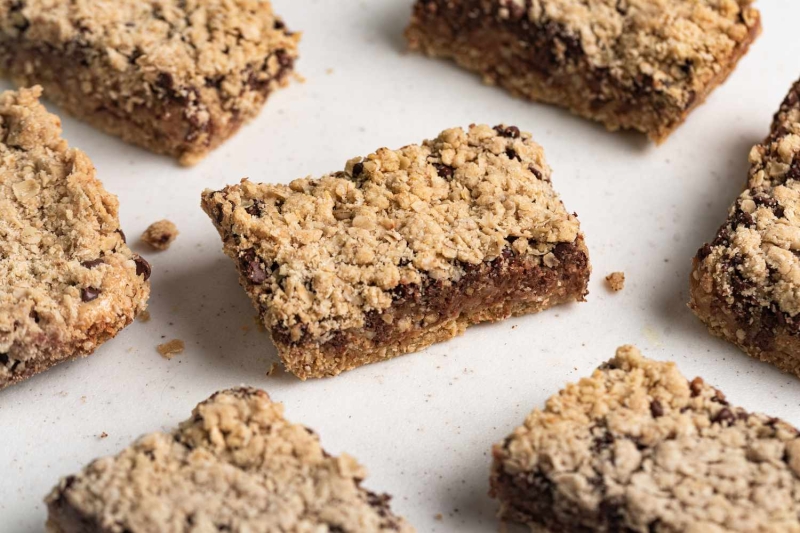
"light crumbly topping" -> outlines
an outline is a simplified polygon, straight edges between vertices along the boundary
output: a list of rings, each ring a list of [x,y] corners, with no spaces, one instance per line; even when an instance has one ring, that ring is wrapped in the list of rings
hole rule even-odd
[[[536,410],[495,452],[499,466],[505,474],[545,478],[552,484],[554,503],[550,512],[594,525],[590,517],[611,517],[619,530],[668,532],[791,531],[800,530],[800,440],[796,430],[782,421],[729,406],[722,393],[697,378],[689,383],[672,364],[646,360],[636,348],[629,346],[618,349],[617,356],[590,377],[570,386],[548,400],[544,411]]]
[[[166,219],[155,222],[149,226],[141,236],[141,240],[157,250],[163,251],[168,249],[177,237],[179,233],[176,225],[172,222]]]
[[[780,313],[787,315],[780,320],[800,316],[800,193],[800,84],[793,87],[775,118],[771,134],[765,142],[753,148],[750,154],[751,168],[747,187],[730,210],[728,219],[719,232],[714,242],[704,247],[698,254],[702,269],[710,274],[705,283],[714,285],[704,287],[707,292],[715,292],[721,299],[747,316],[758,310],[771,314]]]
[[[119,229],[117,199],[104,190],[88,157],[78,150],[70,149],[61,136],[60,120],[37,102],[42,90],[38,88],[0,94],[0,287],[0,389],[16,374],[24,374],[43,356],[54,360],[88,353],[143,309],[149,293],[149,265],[129,250]]]
[[[202,206],[218,225],[228,255],[237,260],[245,287],[263,311],[267,327],[284,327],[295,341],[306,334],[319,338],[333,331],[362,327],[366,313],[391,307],[393,290],[402,285],[420,285],[431,279],[448,285],[458,280],[466,267],[495,259],[507,248],[536,258],[549,268],[559,265],[553,250],[558,243],[574,243],[580,234],[578,220],[566,211],[550,183],[550,172],[541,147],[514,127],[471,126],[467,132],[459,128],[447,130],[433,140],[395,150],[383,148],[365,158],[348,161],[345,170],[316,179],[299,179],[288,185],[255,184],[247,180],[218,192],[205,191]]]
[[[63,509],[72,509],[89,523],[96,523],[108,532],[143,531],[158,533],[178,533],[186,531],[205,531],[309,533],[350,533],[387,531],[410,532],[414,530],[389,510],[387,496],[373,494],[359,486],[367,473],[354,459],[346,455],[336,457],[326,454],[312,430],[284,420],[282,405],[271,402],[266,393],[252,389],[236,389],[217,393],[194,410],[193,417],[172,434],[156,433],[141,438],[131,447],[116,456],[95,461],[79,474],[65,479],[48,497],[51,521]]]
[[[625,274],[622,272],[614,272],[605,277],[608,286],[613,292],[618,292],[624,289],[625,283]]]
[[[498,11],[501,18],[514,19],[525,17],[537,29],[546,28],[561,44],[558,54],[565,58],[577,52],[583,54],[592,67],[604,70],[621,85],[643,92],[656,92],[668,97],[681,107],[689,106],[697,94],[702,93],[711,80],[721,73],[739,45],[749,41],[751,33],[759,27],[759,13],[750,6],[753,0],[491,0],[499,5]]]

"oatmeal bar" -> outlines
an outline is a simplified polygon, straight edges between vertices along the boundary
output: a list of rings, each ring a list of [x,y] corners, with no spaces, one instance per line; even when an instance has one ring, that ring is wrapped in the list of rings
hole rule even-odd
[[[0,175],[0,389],[28,378],[60,362],[92,353],[99,345],[112,338],[144,309],[149,295],[150,265],[127,247],[119,226],[117,198],[105,191],[89,158],[81,151],[69,148],[61,136],[60,120],[37,102],[42,90],[38,87],[0,94],[0,157],[2,164]]]
[[[348,455],[331,456],[321,447],[318,436],[308,428],[284,420],[282,405],[271,401],[265,392],[247,387],[217,393],[196,407],[192,417],[171,433],[155,433],[143,437],[116,456],[96,460],[77,475],[64,478],[46,499],[49,512],[48,529],[51,533],[150,533],[213,532],[310,533],[413,532],[413,528],[390,511],[389,496],[370,492],[360,485],[366,474],[364,468]]]
[[[652,141],[660,143],[685,120],[692,109],[703,102],[712,90],[726,79],[760,31],[759,12],[750,7],[750,0],[417,0],[411,23],[406,33],[411,48],[434,57],[452,58],[463,67],[481,74],[486,83],[503,86],[515,95],[564,107],[581,116],[601,122],[610,130],[635,129],[647,134]]]
[[[784,371],[800,376],[800,248],[800,81],[791,90],[774,119],[771,132],[767,139],[750,152],[751,167],[746,188],[731,208],[727,219],[712,242],[703,246],[696,255],[691,280],[691,307],[713,333],[734,343],[755,358],[772,363]]]
[[[591,531],[672,533],[775,532],[800,532],[800,433],[786,422],[729,405],[722,393],[697,378],[688,382],[673,364],[645,359],[636,348],[628,346],[618,349],[616,357],[596,370],[592,376],[570,385],[547,401],[545,410],[535,410],[504,442],[493,447],[492,494],[501,501],[501,519],[528,524],[533,531],[566,533]]]
[[[444,131],[436,139],[394,150],[383,148],[365,158],[349,160],[344,170],[316,179],[299,179],[286,186],[247,182],[203,194],[202,204],[220,232],[226,252],[239,268],[241,283],[251,297],[288,370],[302,379],[335,375],[346,370],[420,349],[460,334],[470,325],[534,312],[584,298],[590,271],[588,256],[577,218],[567,212],[550,183],[551,172],[540,146],[514,126],[471,126],[467,132],[459,128]]]
[[[182,164],[193,165],[232,135],[246,122],[256,116],[271,91],[287,84],[297,53],[298,35],[288,31],[266,0],[0,0],[0,71],[22,86],[41,84],[48,97],[76,117],[136,145],[178,158]]]

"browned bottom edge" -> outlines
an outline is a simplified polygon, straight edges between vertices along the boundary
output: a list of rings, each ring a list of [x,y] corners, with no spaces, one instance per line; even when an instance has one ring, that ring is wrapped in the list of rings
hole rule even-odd
[[[447,285],[436,282],[421,288],[417,286],[401,286],[396,290],[392,307],[379,313],[375,312],[369,314],[364,328],[336,333],[323,342],[303,340],[293,343],[287,333],[273,330],[271,336],[287,369],[301,379],[327,377],[371,363],[382,361],[401,355],[421,350],[426,347],[461,335],[470,326],[484,322],[496,322],[510,317],[539,312],[554,306],[584,299],[591,269],[585,245],[581,236],[575,243],[559,245],[556,252],[561,264],[553,268],[544,267],[530,257],[518,257],[508,250],[496,260],[472,267],[457,284]]]
[[[83,86],[86,81],[79,73],[87,70],[73,58],[45,55],[19,50],[3,68],[2,74],[11,78],[20,87],[42,85],[45,97],[76,118],[102,131],[157,154],[175,157],[182,166],[193,166],[235,134],[245,124],[257,115],[274,89],[288,85],[291,68],[283,72],[262,89],[253,90],[254,101],[248,113],[233,113],[229,120],[221,121],[216,117],[223,112],[219,102],[203,102],[211,122],[200,124],[188,114],[188,101],[173,97],[158,97],[151,93],[146,102],[136,106],[132,110],[123,108],[119,101],[101,92],[86,93]],[[37,65],[31,72],[26,66],[30,64]]]

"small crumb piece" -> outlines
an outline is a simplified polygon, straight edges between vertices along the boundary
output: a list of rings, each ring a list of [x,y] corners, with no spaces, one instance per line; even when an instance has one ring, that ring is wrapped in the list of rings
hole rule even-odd
[[[267,372],[267,377],[271,377],[275,375],[279,370],[279,366],[277,363],[273,362],[270,366],[269,370]]]
[[[443,516],[441,513],[437,513],[434,518],[438,521],[442,521],[443,520]]]
[[[104,439],[108,437],[108,434],[104,431],[100,434],[99,438],[102,439]]]
[[[327,69],[326,70],[326,74],[330,75],[333,74],[334,70],[333,68],[329,68]]]
[[[624,289],[625,280],[625,276],[623,272],[613,272],[605,278],[609,288],[615,292],[618,292]]]
[[[181,354],[185,350],[185,345],[183,341],[178,339],[174,339],[162,344],[157,346],[157,350],[163,357],[167,359],[171,359],[175,356]]]
[[[145,310],[145,311],[140,312],[137,318],[140,322],[145,323],[149,322],[151,318],[150,312]]]
[[[163,251],[168,249],[179,233],[175,224],[168,220],[160,220],[150,225],[141,236],[141,240],[157,250]]]

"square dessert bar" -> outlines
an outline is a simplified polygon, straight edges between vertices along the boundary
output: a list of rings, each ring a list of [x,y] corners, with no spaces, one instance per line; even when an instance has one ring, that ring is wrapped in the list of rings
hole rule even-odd
[[[590,269],[587,252],[577,218],[567,212],[550,183],[551,172],[540,146],[514,126],[471,126],[467,132],[459,128],[444,131],[436,139],[394,150],[383,148],[365,158],[349,160],[344,170],[316,179],[299,179],[286,186],[247,182],[203,194],[202,204],[224,240],[224,250],[238,265],[241,283],[251,297],[288,370],[302,378],[330,376],[369,363],[412,352],[463,333],[467,326],[543,310],[555,305],[585,298]]]
[[[149,295],[150,264],[129,249],[119,227],[117,199],[104,190],[89,159],[83,152],[70,148],[61,137],[60,121],[37,102],[42,90],[38,87],[0,95],[0,254],[0,389],[25,379],[60,362],[92,353],[100,344],[113,337],[144,309]]]
[[[759,12],[750,7],[750,0],[417,0],[411,23],[406,33],[411,48],[434,57],[452,58],[460,65],[483,76],[485,82],[503,87],[518,96],[564,107],[581,116],[601,122],[610,130],[635,129],[647,134],[653,142],[661,143],[684,121],[693,108],[702,103],[712,90],[724,81],[760,32]]]
[[[751,167],[746,188],[730,209],[728,217],[712,242],[704,245],[695,256],[691,281],[691,307],[713,333],[734,343],[755,358],[772,363],[784,371],[800,376],[800,81],[791,90],[776,115],[768,138],[750,152]]]
[[[51,533],[177,533],[185,532],[334,533],[388,532],[413,533],[413,528],[391,512],[388,495],[374,494],[360,486],[367,473],[354,459],[344,454],[337,457],[326,454],[313,430],[284,420],[282,404],[272,403],[265,392],[247,388],[221,391],[196,407],[192,417],[171,433],[155,433],[143,437],[116,456],[96,460],[78,474],[64,478],[46,499],[49,513],[47,527]]]
[[[616,357],[576,384],[571,384],[547,401],[544,410],[535,410],[509,437],[493,448],[492,493],[501,503],[500,518],[526,524],[538,532],[581,533],[590,531],[675,533],[782,532],[800,531],[800,436],[797,429],[773,417],[751,413],[729,404],[724,395],[698,378],[688,382],[672,363],[651,361],[643,357],[633,346],[619,348]]]
[[[267,0],[0,0],[0,71],[22,86],[41,84],[47,96],[71,114],[111,134],[155,152],[178,158],[182,164],[193,165],[232,135],[246,122],[256,116],[271,91],[287,84],[296,58],[299,35],[288,31]]]

